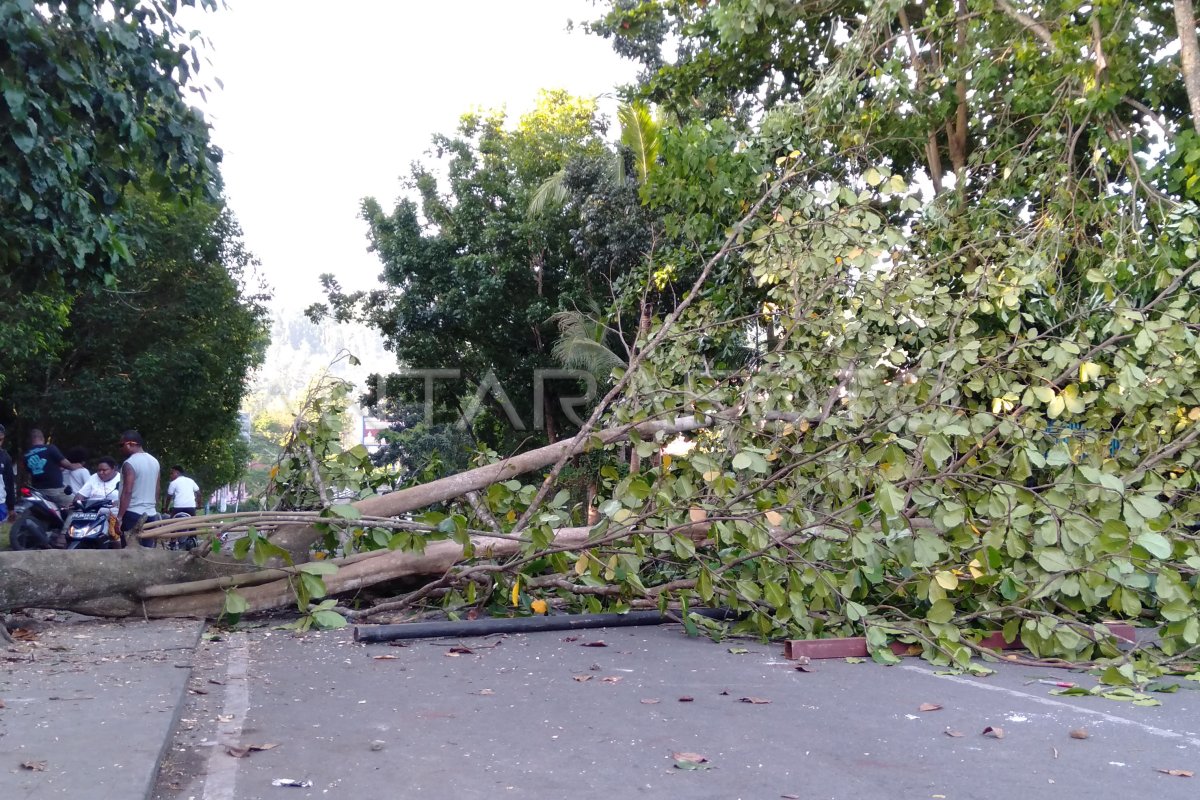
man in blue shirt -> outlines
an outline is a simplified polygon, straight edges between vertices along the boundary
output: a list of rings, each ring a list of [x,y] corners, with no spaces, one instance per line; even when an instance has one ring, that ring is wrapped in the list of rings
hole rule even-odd
[[[74,470],[83,466],[66,459],[56,446],[46,444],[43,432],[33,428],[30,432],[30,447],[24,454],[24,460],[31,486],[64,509],[69,505],[72,498],[64,489],[64,485],[62,469]]]

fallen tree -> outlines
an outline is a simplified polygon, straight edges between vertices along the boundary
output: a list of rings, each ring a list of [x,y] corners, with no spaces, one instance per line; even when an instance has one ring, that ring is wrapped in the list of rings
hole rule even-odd
[[[678,131],[657,166],[668,176],[645,193],[698,237],[729,188],[708,178],[753,159],[765,206],[752,206],[749,191],[733,200],[739,216],[729,240],[702,242],[703,260],[680,242],[629,307],[649,310],[649,298],[683,297],[669,314],[646,322],[623,374],[574,439],[440,481],[340,507],[319,468],[327,448],[297,449],[292,477],[314,484],[326,522],[389,553],[355,555],[336,565],[196,582],[148,581],[119,612],[208,613],[227,588],[243,610],[272,607],[293,586],[303,602],[415,569],[432,569],[437,579],[377,608],[437,602],[443,611],[534,613],[550,602],[569,609],[622,611],[640,602],[727,606],[738,613],[737,630],[767,637],[864,636],[881,662],[895,659],[886,641],[901,636],[935,661],[965,664],[981,636],[998,630],[1041,654],[1081,661],[1107,658],[1117,680],[1137,685],[1166,670],[1191,667],[1200,648],[1200,358],[1200,242],[1190,144],[1164,141],[1172,171],[1152,174],[1143,86],[1105,83],[1148,74],[1129,66],[1168,45],[1128,2],[1105,37],[1077,21],[1062,21],[1050,43],[983,3],[967,18],[926,15],[918,21],[884,3],[844,24],[847,41],[808,85],[807,102],[767,117],[761,136],[711,126]],[[618,440],[588,433],[602,419],[616,438],[629,430],[640,469],[599,459],[599,522],[580,540],[558,481],[564,460]],[[629,426],[684,416],[688,426],[705,426],[686,455],[654,457],[659,445]],[[1156,627],[1158,658],[1122,654],[1106,640],[1104,622],[1116,617]],[[274,535],[300,561],[329,533],[299,524]],[[925,82],[925,55],[954,72],[955,99]],[[373,519],[393,516],[428,533],[372,531]],[[941,140],[949,140],[954,175],[921,188],[941,165]],[[492,526],[497,549],[467,551]],[[702,515],[706,539],[681,534]],[[533,482],[513,476],[549,467]],[[1111,69],[1088,60],[1102,49]]]
[[[295,603],[295,593],[288,576],[297,570],[259,569],[245,562],[200,553],[131,547],[116,551],[42,551],[0,552],[0,612],[27,607],[55,608],[106,616],[218,616],[221,612],[227,590],[266,580],[266,585],[239,589],[252,611],[286,607]],[[705,424],[705,419],[686,418],[597,431],[595,439],[564,441],[491,464],[414,487],[354,502],[357,513],[396,516],[458,497],[527,472],[540,469],[597,442],[608,444],[628,437],[633,429],[642,437],[693,430]],[[341,568],[324,580],[330,593],[348,592],[377,583],[403,577],[443,573],[463,557],[463,545],[450,542],[432,542],[423,553],[373,551],[331,561]],[[145,538],[158,539],[161,531],[173,530],[176,538],[220,528],[222,521],[238,527],[255,522],[256,514],[232,515],[151,524],[144,532]],[[295,565],[308,561],[312,545],[327,534],[315,524],[281,526],[271,539],[290,550]],[[520,538],[475,537],[474,550],[502,556],[519,550]],[[586,538],[586,528],[568,528],[558,533],[570,547]],[[174,591],[163,591],[161,586],[182,585]]]

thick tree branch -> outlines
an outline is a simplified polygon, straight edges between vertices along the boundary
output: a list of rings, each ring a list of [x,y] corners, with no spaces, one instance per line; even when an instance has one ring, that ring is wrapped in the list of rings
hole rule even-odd
[[[1194,129],[1200,133],[1200,46],[1197,41],[1197,28],[1192,0],[1174,0],[1174,12],[1180,44],[1181,66]]]
[[[1048,28],[1036,19],[1016,9],[1006,0],[996,0],[997,7],[1032,33],[1049,48],[1053,48],[1053,38]]]

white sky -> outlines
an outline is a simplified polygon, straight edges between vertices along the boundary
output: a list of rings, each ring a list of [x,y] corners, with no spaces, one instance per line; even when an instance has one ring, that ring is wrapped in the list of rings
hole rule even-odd
[[[564,88],[580,96],[599,96],[632,79],[636,68],[614,54],[608,41],[566,28],[567,20],[584,21],[601,15],[587,0],[338,0],[228,0],[229,7],[221,12],[180,17],[186,26],[200,29],[211,41],[210,64],[201,66],[200,81],[212,89],[204,106],[216,142],[224,151],[223,173],[228,201],[242,225],[248,247],[258,256],[279,308],[298,309],[323,298],[317,276],[333,271],[346,289],[372,288],[381,269],[376,257],[366,251],[366,225],[357,217],[361,198],[373,195],[390,211],[411,161],[423,159],[433,132],[452,133],[461,114],[474,107],[506,107],[512,120],[531,108],[539,88]]]

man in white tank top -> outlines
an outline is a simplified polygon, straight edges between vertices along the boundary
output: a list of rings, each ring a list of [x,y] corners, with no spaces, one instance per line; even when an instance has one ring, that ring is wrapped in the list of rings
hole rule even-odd
[[[122,452],[127,456],[121,468],[121,490],[118,508],[118,517],[121,523],[123,545],[127,534],[144,521],[157,520],[156,499],[159,494],[160,467],[158,460],[145,451],[141,435],[135,430],[129,430],[122,433],[120,445]],[[143,546],[152,548],[155,544],[153,540],[139,541]]]

